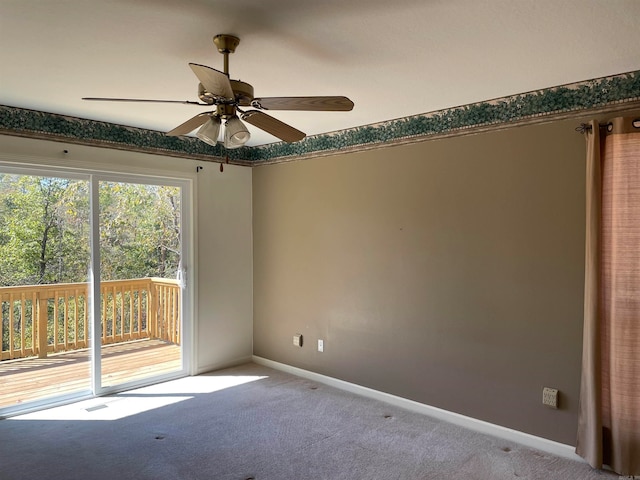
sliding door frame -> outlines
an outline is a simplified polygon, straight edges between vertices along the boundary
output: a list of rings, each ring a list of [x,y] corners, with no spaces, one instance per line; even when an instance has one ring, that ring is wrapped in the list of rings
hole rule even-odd
[[[91,366],[91,361],[89,361],[87,372],[88,377],[87,382],[88,388],[71,393],[64,394],[53,397],[48,397],[31,401],[27,403],[8,407],[1,409],[0,419],[4,417],[32,411],[58,404],[62,404],[93,397],[92,382],[91,374],[93,373]],[[59,178],[73,180],[84,181],[90,184],[90,175],[86,173],[62,168],[57,168],[48,166],[36,167],[32,165],[24,166],[10,162],[3,162],[0,156],[0,172],[14,175]],[[92,322],[89,320],[89,337],[93,339],[93,329]],[[91,281],[88,277],[86,281]]]
[[[91,256],[87,281],[90,286],[90,333],[91,355],[90,367],[91,389],[70,394],[36,400],[27,404],[2,409],[2,416],[9,416],[112,393],[150,384],[195,374],[195,344],[194,337],[196,312],[195,307],[195,235],[194,214],[195,182],[193,176],[189,175],[183,177],[173,172],[162,175],[152,175],[144,172],[138,173],[118,172],[93,169],[89,166],[73,167],[52,164],[49,158],[29,159],[28,164],[13,160],[10,155],[0,153],[0,171],[7,174],[53,177],[85,181],[89,182]],[[174,186],[180,188],[181,240],[181,268],[182,279],[180,320],[181,324],[181,369],[170,373],[129,382],[104,389],[101,384],[101,348],[100,301],[94,300],[100,298],[99,199],[99,181],[111,181],[144,184]]]
[[[190,276],[193,240],[192,231],[192,202],[193,194],[190,181],[184,179],[113,173],[99,173],[91,175],[90,189],[92,202],[91,221],[92,246],[97,244],[97,248],[92,247],[91,272],[92,305],[91,309],[92,317],[91,322],[94,332],[100,332],[101,307],[100,302],[92,300],[100,297],[100,274],[100,266],[99,229],[100,225],[99,208],[99,182],[115,182],[179,187],[181,193],[180,200],[181,224],[180,228],[181,242],[181,259],[183,283],[181,290],[180,315],[181,327],[181,369],[170,373],[107,387],[102,387],[101,362],[101,335],[92,335],[92,356],[95,357],[92,362],[92,389],[97,396],[116,392],[189,375],[192,371],[193,345],[193,308],[194,298],[192,292],[193,282]]]

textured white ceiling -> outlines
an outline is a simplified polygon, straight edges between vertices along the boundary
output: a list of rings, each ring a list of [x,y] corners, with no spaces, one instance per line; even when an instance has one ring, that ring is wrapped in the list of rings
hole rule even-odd
[[[196,100],[197,81],[187,64],[192,61],[222,70],[222,57],[211,42],[214,35],[226,32],[240,37],[241,43],[230,59],[230,77],[253,84],[256,96],[346,95],[356,103],[353,112],[270,112],[274,116],[309,134],[317,134],[633,70],[640,70],[640,0],[632,0],[317,0],[0,0],[0,104],[166,131],[207,108],[185,105],[139,104],[83,102],[82,96]],[[278,139],[251,127],[251,146],[274,142]]]

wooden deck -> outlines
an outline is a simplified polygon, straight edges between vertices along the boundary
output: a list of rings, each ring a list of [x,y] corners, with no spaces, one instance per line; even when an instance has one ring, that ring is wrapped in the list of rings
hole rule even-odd
[[[90,376],[89,350],[86,349],[52,355],[45,359],[31,358],[0,362],[0,408],[15,406],[32,400],[90,390]],[[116,385],[121,383],[171,372],[180,369],[181,363],[180,346],[158,340],[140,340],[138,341],[103,346],[102,351],[102,386]]]

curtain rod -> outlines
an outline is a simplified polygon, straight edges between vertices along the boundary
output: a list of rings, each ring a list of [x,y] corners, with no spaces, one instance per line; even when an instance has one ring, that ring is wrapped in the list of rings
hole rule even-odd
[[[582,134],[592,130],[592,125],[585,123],[583,123],[576,127],[575,130],[576,131]],[[609,123],[605,124],[600,124],[599,127],[601,129],[607,129],[609,125],[612,125]]]
[[[575,130],[583,134],[592,130],[592,125],[585,123],[581,123],[580,126],[576,127]],[[599,124],[599,129],[604,129],[608,132],[613,132],[614,126],[611,121],[605,124]],[[637,118],[631,121],[631,127],[634,129],[640,129],[640,118]],[[632,128],[628,128],[631,132]]]

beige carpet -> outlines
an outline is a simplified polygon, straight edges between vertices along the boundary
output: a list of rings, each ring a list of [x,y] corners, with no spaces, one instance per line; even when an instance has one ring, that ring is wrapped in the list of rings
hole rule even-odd
[[[369,399],[254,364],[250,364],[206,375],[182,379],[151,387],[0,421],[0,479],[16,480],[40,478],[70,480],[128,480],[214,480],[383,479],[454,479],[477,480],[524,479],[565,480],[618,479],[618,475],[596,471],[583,463],[560,458]]]

